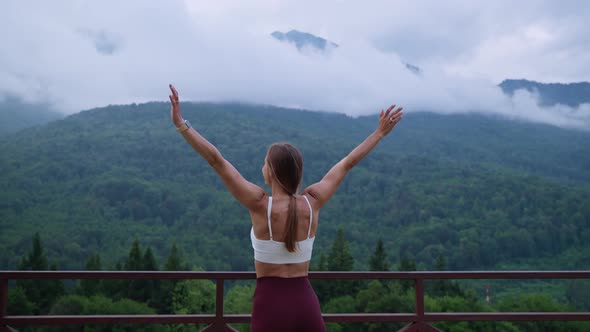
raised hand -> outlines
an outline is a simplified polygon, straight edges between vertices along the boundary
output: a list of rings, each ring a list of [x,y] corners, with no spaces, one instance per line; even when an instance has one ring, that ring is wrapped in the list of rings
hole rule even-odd
[[[393,111],[397,105],[392,105],[385,111],[381,109],[380,116],[377,131],[381,136],[385,136],[390,133],[397,123],[401,122],[403,115],[403,107],[400,107]]]
[[[170,84],[169,87],[172,93],[169,97],[171,102],[171,109],[170,111],[171,119],[175,126],[177,127],[181,126],[184,122],[180,110],[179,100],[179,96],[177,90],[172,86],[174,85]]]

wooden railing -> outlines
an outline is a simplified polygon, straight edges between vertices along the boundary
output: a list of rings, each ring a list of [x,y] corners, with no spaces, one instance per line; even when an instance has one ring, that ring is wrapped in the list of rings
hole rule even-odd
[[[202,331],[236,331],[228,324],[249,323],[251,318],[250,314],[224,314],[223,309],[225,280],[256,279],[255,272],[170,272],[148,271],[0,271],[0,331],[16,331],[10,326],[37,325],[77,325],[100,324],[195,324],[199,323],[210,324]],[[9,286],[9,281],[20,279],[183,279],[208,279],[216,281],[216,308],[214,314],[168,315],[81,315],[71,316],[67,315],[17,316],[6,315]],[[462,272],[309,272],[309,279],[384,279],[415,280],[415,311],[411,313],[349,313],[323,314],[324,322],[409,322],[400,331],[439,331],[429,323],[443,321],[590,321],[590,312],[462,312],[450,313],[424,312],[424,280],[473,279],[590,279],[590,271],[476,271]]]

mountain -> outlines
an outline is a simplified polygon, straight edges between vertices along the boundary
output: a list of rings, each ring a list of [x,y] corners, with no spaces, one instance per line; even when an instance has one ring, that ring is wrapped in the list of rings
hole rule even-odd
[[[15,97],[6,97],[4,100],[0,99],[0,136],[14,133],[20,130],[63,118],[64,115],[51,110],[51,109],[48,105],[27,103]]]
[[[312,34],[295,30],[292,30],[286,33],[278,31],[271,33],[271,36],[280,41],[294,44],[300,51],[306,47],[310,47],[314,49],[324,51],[339,47],[339,45],[330,41]],[[420,75],[423,70],[419,67],[410,63],[402,62],[406,69],[416,75]]]
[[[422,69],[419,67],[415,65],[408,63],[404,63],[404,64],[406,68],[407,69],[414,74],[419,75],[422,73]]]
[[[569,84],[556,83],[542,83],[521,79],[517,80],[511,79],[505,79],[500,85],[503,92],[511,96],[518,90],[526,90],[530,92],[538,94],[540,98],[540,104],[544,106],[550,106],[558,104],[567,105],[571,107],[577,107],[581,104],[590,103],[590,82],[568,83]]]
[[[286,33],[278,31],[271,33],[271,36],[280,41],[295,44],[297,49],[301,50],[305,47],[309,47],[317,49],[324,51],[332,48],[336,48],[339,46],[337,44],[323,38],[314,35],[309,33],[303,32],[296,30],[292,30]]]
[[[323,208],[313,261],[316,265],[321,254],[326,254],[339,229],[344,229],[356,261],[354,269],[363,270],[380,237],[393,263],[404,257],[415,258],[420,268],[429,268],[442,255],[451,269],[491,269],[512,265],[535,269],[585,269],[590,261],[590,185],[590,134],[476,114],[460,115],[441,115],[430,113],[408,113],[399,127],[348,175],[331,201]],[[47,253],[63,269],[79,269],[92,253],[100,253],[107,268],[124,259],[134,238],[151,247],[160,263],[174,241],[182,248],[191,264],[209,270],[253,270],[251,247],[248,236],[251,227],[247,211],[234,200],[206,162],[195,153],[170,123],[167,103],[150,103],[141,105],[113,106],[91,110],[0,138],[0,269],[14,269],[29,247],[32,233],[40,230]],[[231,161],[248,180],[263,186],[260,170],[269,143],[288,140],[300,148],[305,160],[303,187],[319,180],[331,166],[342,158],[376,127],[376,116],[353,118],[340,114],[300,111],[267,106],[232,104],[183,103],[183,115]]]

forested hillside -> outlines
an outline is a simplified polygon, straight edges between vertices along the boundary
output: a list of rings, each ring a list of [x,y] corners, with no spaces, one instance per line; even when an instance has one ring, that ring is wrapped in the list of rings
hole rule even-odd
[[[478,114],[448,115],[409,112],[400,126],[349,174],[332,200],[323,208],[312,264],[313,270],[586,269],[590,261],[590,174],[590,133],[564,130],[551,126],[522,123]],[[253,270],[253,258],[248,236],[250,225],[247,211],[235,202],[210,167],[186,143],[170,123],[167,103],[151,103],[142,105],[112,106],[86,111],[46,125],[34,127],[0,139],[0,265],[1,269],[173,270],[198,269],[215,270]],[[305,158],[304,186],[316,181],[375,128],[376,117],[349,118],[343,115],[236,104],[183,104],[183,115],[229,159],[247,178],[262,186],[261,166],[269,143],[289,140],[301,149]],[[209,280],[178,281],[109,281],[89,280],[73,283],[24,280],[9,289],[8,314],[89,314],[212,313],[214,306],[214,284]],[[492,304],[485,303],[480,283],[428,282],[425,301],[427,311],[588,311],[590,287],[586,281],[552,282],[494,282]],[[313,282],[324,312],[412,312],[414,291],[407,282],[370,281]],[[532,323],[447,322],[434,324],[445,331],[587,331],[588,323],[539,322]],[[225,313],[250,313],[253,288],[252,283],[228,284]],[[401,323],[329,324],[328,331],[388,331],[400,329]],[[121,326],[126,331],[195,331],[194,326]],[[76,327],[77,331],[109,331],[111,327]],[[55,331],[50,327],[23,331]]]
[[[446,257],[450,269],[494,268],[500,264],[518,263],[528,267],[572,269],[588,267],[590,247],[584,239],[590,238],[590,171],[590,134],[548,126],[522,123],[475,114],[445,116],[428,113],[408,113],[401,125],[346,178],[336,195],[323,210],[314,258],[326,253],[338,229],[342,228],[350,241],[356,269],[364,269],[377,240],[381,237],[392,264],[404,257],[416,259],[419,268],[431,268],[438,256]],[[49,254],[61,269],[78,269],[94,253],[102,254],[105,267],[122,261],[134,238],[153,248],[155,257],[161,260],[174,240],[186,253],[189,264],[207,269],[234,270],[254,269],[248,234],[250,226],[247,211],[234,201],[210,167],[183,140],[170,123],[167,103],[151,103],[141,105],[113,106],[82,112],[60,121],[37,127],[3,138],[0,142],[0,196],[0,267],[13,270],[29,245],[33,232],[41,231]],[[261,167],[268,144],[277,141],[289,141],[300,147],[305,159],[304,186],[319,180],[327,170],[375,128],[376,117],[349,118],[343,115],[234,104],[183,104],[183,113],[249,180],[262,185]]]

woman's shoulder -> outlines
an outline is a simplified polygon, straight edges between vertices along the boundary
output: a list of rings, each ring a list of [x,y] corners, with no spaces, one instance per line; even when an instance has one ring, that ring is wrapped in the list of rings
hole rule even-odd
[[[254,213],[255,214],[263,212],[266,212],[269,201],[269,199],[272,197],[265,192],[263,194],[257,201],[254,205],[249,208],[250,213]]]
[[[311,191],[307,189],[300,195],[303,197],[307,198],[307,199],[311,206],[313,210],[318,210],[319,208],[318,209],[319,202],[317,196]]]

